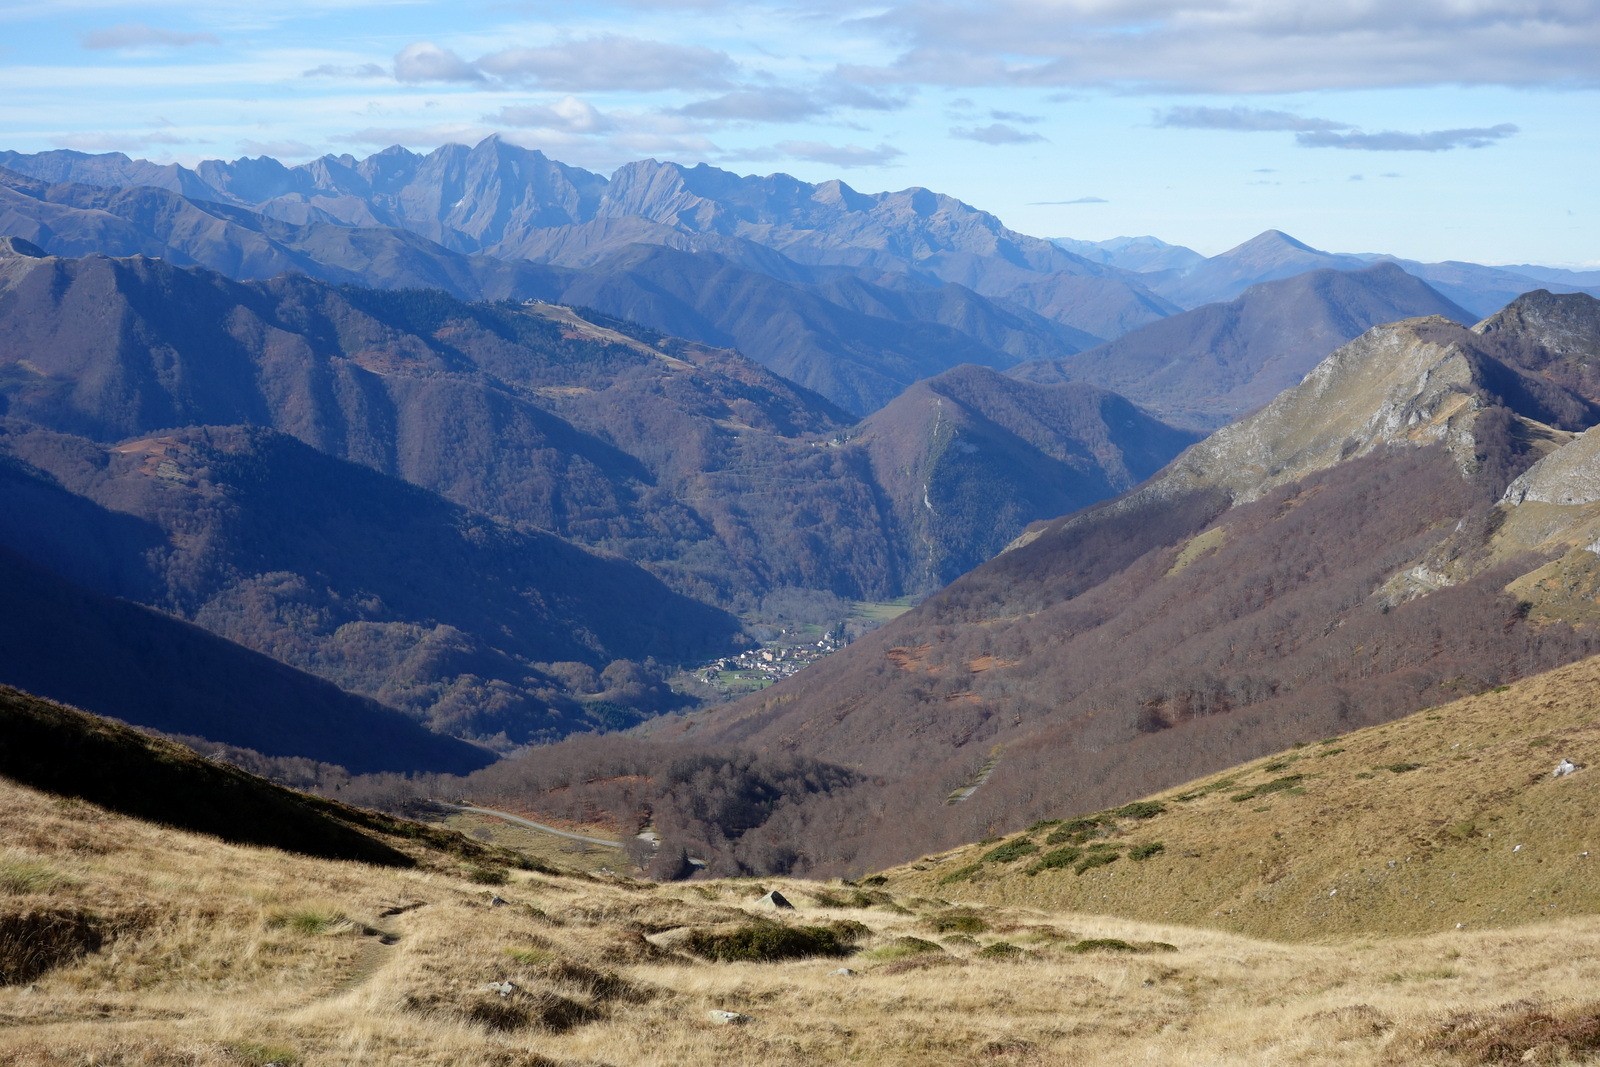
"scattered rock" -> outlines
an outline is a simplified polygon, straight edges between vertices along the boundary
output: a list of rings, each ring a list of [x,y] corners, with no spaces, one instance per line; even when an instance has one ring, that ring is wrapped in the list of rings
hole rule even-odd
[[[517,986],[511,981],[507,980],[500,982],[493,982],[487,983],[485,987],[487,991],[496,993],[502,997],[507,997],[517,990]]]
[[[772,890],[758,900],[758,905],[771,908],[775,910],[794,910],[794,905],[777,890]]]
[[[1579,767],[1569,759],[1563,758],[1553,772],[1553,777],[1558,778],[1567,776],[1575,772]]]
[[[846,967],[842,967],[829,972],[829,976],[842,976],[846,977],[855,976],[857,972],[850,968]]]
[[[718,1025],[742,1025],[752,1021],[752,1017],[737,1012],[718,1009],[712,1009],[706,1013],[708,1021]]]
[[[491,894],[489,901],[490,907],[495,907],[506,906],[509,902],[495,894]]]

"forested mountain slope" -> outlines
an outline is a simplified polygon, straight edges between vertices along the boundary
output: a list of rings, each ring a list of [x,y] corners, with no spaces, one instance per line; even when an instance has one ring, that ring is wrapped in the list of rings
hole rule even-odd
[[[797,817],[797,825],[835,827],[834,836],[810,838],[825,865],[868,866],[1048,814],[1103,807],[1285,745],[1389,718],[1589,654],[1600,639],[1586,620],[1539,614],[1538,602],[1507,588],[1571,549],[1586,550],[1593,515],[1587,504],[1547,512],[1536,554],[1504,552],[1497,530],[1521,528],[1520,504],[1502,494],[1514,477],[1600,418],[1596,401],[1521,368],[1550,334],[1513,325],[1551,298],[1539,295],[1471,331],[1437,318],[1380,326],[1338,351],[1272,405],[1188,450],[1155,480],[1122,498],[1042,526],[911,613],[796,679],[736,705],[691,718],[675,735],[828,758],[882,779],[883,786],[835,798]],[[970,798],[952,807],[943,800],[992,762],[992,771]],[[1568,359],[1589,362],[1600,349],[1600,334],[1582,335]],[[839,832],[870,808],[872,833]],[[1437,553],[1458,564],[1450,574],[1430,564]],[[1561,298],[1582,311],[1595,302],[1582,296]]]
[[[555,306],[467,306],[438,293],[337,289],[295,275],[247,284],[146,259],[66,259],[13,254],[0,258],[0,319],[7,336],[3,390],[9,416],[107,443],[181,426],[250,424],[270,427],[328,453],[401,478],[475,510],[625,555],[691,595],[729,605],[785,586],[819,589],[850,597],[893,597],[951,569],[901,566],[912,522],[904,510],[916,494],[897,484],[910,473],[875,471],[861,447],[848,447],[849,419],[819,398],[731,352],[681,342],[619,323],[596,325]],[[1009,519],[1005,537],[1048,511]],[[1079,431],[1058,424],[1062,441]],[[1040,437],[1028,448],[1055,447]]]
[[[439,733],[514,743],[559,737],[576,730],[622,725],[659,710],[664,696],[626,692],[636,664],[696,662],[737,648],[738,624],[726,614],[670,591],[642,570],[620,559],[598,557],[554,536],[490,521],[420,489],[322,453],[262,427],[191,427],[107,445],[9,422],[0,423],[0,456],[9,461],[0,488],[9,507],[0,522],[0,543],[96,591],[163,609],[242,646],[404,711]],[[610,699],[578,700],[570,680],[574,671],[606,679]],[[31,683],[38,691],[55,694],[60,686]]]

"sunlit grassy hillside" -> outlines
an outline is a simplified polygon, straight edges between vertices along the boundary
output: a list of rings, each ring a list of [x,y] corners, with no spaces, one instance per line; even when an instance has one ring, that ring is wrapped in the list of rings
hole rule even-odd
[[[1600,919],[1567,909],[1515,929],[1452,929],[1427,936],[1331,938],[1329,944],[1273,943],[1222,931],[1008,904],[955,902],[996,879],[914,889],[910,872],[858,884],[728,881],[655,884],[519,864],[517,854],[433,830],[366,826],[412,859],[411,867],[326,859],[155,825],[81,800],[0,779],[0,1063],[11,1065],[466,1064],[544,1065],[869,1064],[1451,1064],[1573,1060],[1600,1048]],[[1377,731],[1315,751],[1279,771],[1245,771],[1233,793],[1362,751]],[[1223,789],[1177,805],[1229,804],[1229,812],[1301,803],[1317,786],[1310,777],[1303,797],[1288,788],[1235,803]],[[1182,848],[1172,813],[1140,821]],[[1167,851],[1100,869],[1151,870]],[[760,896],[778,888],[796,909],[773,912]],[[1398,743],[1372,752],[1397,761],[1410,753]],[[1424,769],[1384,775],[1425,783]],[[1508,820],[1485,822],[1498,844]],[[1519,857],[1546,846],[1530,834]]]
[[[1415,714],[1403,720],[1296,748],[1108,812],[1064,822],[1048,822],[993,842],[962,848],[891,872],[889,887],[903,893],[938,893],[956,899],[1097,912],[1147,920],[1202,925],[1268,937],[1297,940],[1498,927],[1600,911],[1600,659],[1591,659],[1506,687]],[[1566,776],[1553,774],[1563,759],[1579,768]]]

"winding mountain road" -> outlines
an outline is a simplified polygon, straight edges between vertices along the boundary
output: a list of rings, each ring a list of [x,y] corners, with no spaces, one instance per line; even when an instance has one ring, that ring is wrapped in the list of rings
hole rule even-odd
[[[498,818],[517,825],[580,842],[615,848],[623,848],[623,842],[615,840],[592,837],[562,830],[506,812],[469,805],[459,805],[442,801],[433,802],[450,811],[478,814]]]

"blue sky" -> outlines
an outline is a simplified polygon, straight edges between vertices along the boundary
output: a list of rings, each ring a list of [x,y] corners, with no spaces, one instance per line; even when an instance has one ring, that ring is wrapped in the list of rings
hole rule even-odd
[[[1600,267],[1600,2],[1589,0],[892,0],[870,5],[824,0],[520,3],[513,0],[265,0],[252,4],[164,0],[6,0],[0,7],[0,149],[114,151],[165,162],[270,154],[294,163],[328,152],[364,156],[395,142],[423,152],[448,141],[472,143],[492,133],[602,173],[641,157],[712,163],[742,173],[786,172],[812,182],[838,176],[863,192],[927,185],[991,211],[1023,233],[1091,239],[1148,234],[1214,254],[1272,227],[1330,251],[1383,251],[1420,259]]]

